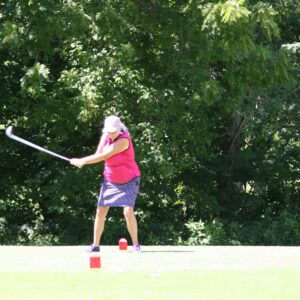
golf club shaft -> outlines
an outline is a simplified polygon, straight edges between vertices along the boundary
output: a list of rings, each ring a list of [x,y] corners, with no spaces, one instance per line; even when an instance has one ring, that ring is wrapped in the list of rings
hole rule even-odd
[[[60,155],[48,150],[41,147],[28,141],[16,136],[12,134],[9,136],[12,140],[13,139],[24,144],[41,151],[46,153],[48,154],[64,160],[70,162],[70,159],[66,157]]]

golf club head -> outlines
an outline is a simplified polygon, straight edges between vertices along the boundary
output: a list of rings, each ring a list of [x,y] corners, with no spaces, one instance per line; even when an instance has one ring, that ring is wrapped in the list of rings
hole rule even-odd
[[[9,138],[10,137],[12,136],[13,126],[8,126],[6,129],[6,134]]]

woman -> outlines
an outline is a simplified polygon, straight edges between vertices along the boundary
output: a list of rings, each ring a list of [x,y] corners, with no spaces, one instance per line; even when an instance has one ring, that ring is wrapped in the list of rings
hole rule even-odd
[[[104,228],[105,218],[110,207],[123,207],[125,219],[126,219],[127,227],[131,237],[134,251],[139,252],[140,248],[138,240],[138,232],[137,223],[134,212],[135,201],[139,190],[140,180],[140,171],[135,159],[133,145],[127,129],[121,121],[119,117],[115,116],[108,116],[105,120],[103,131],[96,153],[92,155],[78,159],[78,158],[71,159],[71,164],[80,168],[87,164],[93,164],[101,161],[105,161],[104,172],[104,179],[98,200],[94,229],[93,244],[89,247],[89,252],[100,252],[100,241]]]

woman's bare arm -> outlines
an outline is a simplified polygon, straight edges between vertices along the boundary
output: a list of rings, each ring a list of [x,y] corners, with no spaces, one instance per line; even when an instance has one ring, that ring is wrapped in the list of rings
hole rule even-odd
[[[82,159],[71,159],[71,164],[76,166],[80,168],[84,166],[86,164],[93,164],[107,159],[114,155],[126,150],[129,146],[129,140],[126,138],[121,138],[114,143],[104,149],[99,147],[101,143],[101,140],[98,147],[99,148],[100,148],[100,153],[98,153],[98,149],[95,154],[81,158]]]
[[[107,138],[108,137],[108,133],[103,133],[100,139],[97,149],[95,153],[95,154],[99,153],[97,154],[101,153],[101,152],[103,149],[105,142],[105,141]]]

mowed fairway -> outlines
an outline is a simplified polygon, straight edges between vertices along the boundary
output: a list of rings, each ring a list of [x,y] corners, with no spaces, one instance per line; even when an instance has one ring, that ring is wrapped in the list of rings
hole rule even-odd
[[[142,253],[132,253],[129,246],[129,251],[119,251],[117,246],[103,246],[100,253],[101,261],[101,269],[89,269],[89,254],[85,252],[86,247],[15,247],[1,246],[0,251],[0,299],[6,300],[23,299],[155,299],[166,299],[170,300],[179,299],[277,299],[299,299],[300,291],[300,247],[206,247],[142,246]]]

